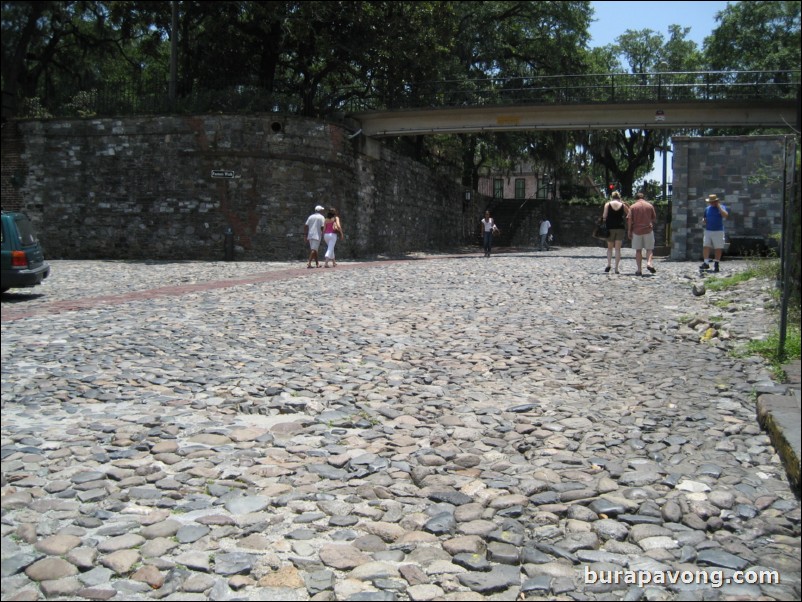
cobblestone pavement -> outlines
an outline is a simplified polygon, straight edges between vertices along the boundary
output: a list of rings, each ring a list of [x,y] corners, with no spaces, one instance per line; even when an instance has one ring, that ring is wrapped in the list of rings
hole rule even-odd
[[[800,509],[777,454],[755,418],[756,394],[783,391],[761,360],[732,352],[772,330],[770,283],[755,280],[722,292],[693,295],[697,263],[657,260],[657,274],[636,278],[630,250],[620,275],[604,274],[603,249],[585,248],[539,252],[523,250],[494,255],[417,256],[405,261],[342,262],[336,269],[305,270],[304,263],[100,262],[53,261],[52,276],[39,288],[2,295],[2,600],[70,599],[87,600],[673,600],[800,599]],[[746,268],[745,262],[723,263],[728,273]]]

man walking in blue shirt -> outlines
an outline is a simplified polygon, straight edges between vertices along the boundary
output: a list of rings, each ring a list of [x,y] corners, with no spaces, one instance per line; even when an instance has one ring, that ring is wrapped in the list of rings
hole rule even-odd
[[[703,240],[703,262],[700,267],[700,270],[705,271],[710,269],[709,261],[711,248],[714,250],[714,272],[719,272],[719,262],[723,253],[725,237],[724,228],[724,220],[728,217],[729,213],[727,209],[719,200],[715,194],[711,194],[706,200],[708,204],[704,213],[703,224],[705,228]]]

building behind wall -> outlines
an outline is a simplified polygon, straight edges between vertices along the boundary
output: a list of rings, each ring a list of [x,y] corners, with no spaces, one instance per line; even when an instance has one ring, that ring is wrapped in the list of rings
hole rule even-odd
[[[787,157],[786,136],[673,137],[673,193],[671,222],[672,260],[689,260],[701,258],[703,237],[702,217],[706,206],[705,199],[711,194],[716,194],[731,212],[725,223],[726,236],[730,244],[730,254],[746,251],[759,251],[776,246],[783,227],[783,200],[784,162]]]
[[[481,169],[476,191],[481,195],[492,199],[512,201],[530,199],[568,199],[574,197],[591,198],[603,195],[603,190],[586,174],[572,181],[561,181],[547,168],[531,164],[520,163],[512,169],[505,169],[486,167]]]

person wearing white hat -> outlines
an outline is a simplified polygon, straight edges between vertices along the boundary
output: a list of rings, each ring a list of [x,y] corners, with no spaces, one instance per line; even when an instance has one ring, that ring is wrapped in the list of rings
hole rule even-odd
[[[320,267],[318,259],[318,252],[322,236],[325,219],[323,215],[324,207],[320,205],[316,205],[314,213],[307,218],[304,228],[304,236],[309,245],[310,251],[307,268],[312,268],[312,261],[315,261],[315,267]]]
[[[700,271],[705,271],[710,269],[709,261],[711,248],[714,252],[714,272],[720,272],[719,263],[723,253],[725,238],[724,225],[724,221],[729,215],[727,208],[723,205],[715,194],[710,194],[706,200],[707,204],[702,222],[705,229],[703,239],[703,262],[700,267]]]

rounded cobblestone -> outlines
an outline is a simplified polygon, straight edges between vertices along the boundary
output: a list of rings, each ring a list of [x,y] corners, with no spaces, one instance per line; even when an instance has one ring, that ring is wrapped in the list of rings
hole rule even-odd
[[[2,599],[249,600],[742,599],[797,600],[800,594],[800,507],[770,440],[756,422],[755,393],[782,391],[761,359],[733,352],[773,329],[771,283],[755,280],[724,291],[700,295],[695,263],[657,260],[657,274],[636,278],[630,251],[619,275],[606,274],[602,248],[506,251],[485,259],[476,252],[342,263],[335,269],[310,270],[292,263],[114,262],[53,261],[52,276],[39,288],[2,296]],[[739,571],[773,571],[780,583],[734,584]],[[635,584],[610,577],[620,571],[650,571],[651,584]],[[708,581],[704,584],[669,580],[680,573]],[[727,273],[747,268],[744,261],[727,261]]]

